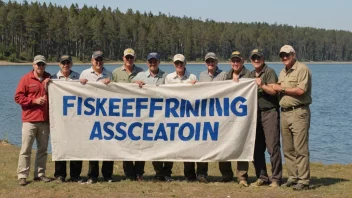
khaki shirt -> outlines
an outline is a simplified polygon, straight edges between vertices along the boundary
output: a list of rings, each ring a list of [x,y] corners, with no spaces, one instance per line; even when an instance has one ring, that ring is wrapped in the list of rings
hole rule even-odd
[[[243,66],[243,67],[239,75],[239,79],[242,78],[250,78],[250,71]],[[232,69],[227,73],[227,77],[226,80],[232,80],[233,78],[233,74],[234,70]]]
[[[283,88],[295,88],[297,87],[305,91],[304,95],[299,96],[281,95],[281,98],[279,103],[281,107],[286,108],[290,107],[305,104],[303,105],[308,105],[312,103],[311,93],[312,85],[312,76],[311,72],[308,67],[304,64],[299,62],[300,61],[296,61],[292,68],[287,71],[285,67],[280,73],[278,83],[280,83]]]
[[[131,81],[138,73],[143,71],[143,69],[139,67],[134,65],[132,73],[128,74],[126,70],[124,65],[120,67],[115,69],[112,73],[113,77],[112,81],[115,82],[128,83],[132,82]]]

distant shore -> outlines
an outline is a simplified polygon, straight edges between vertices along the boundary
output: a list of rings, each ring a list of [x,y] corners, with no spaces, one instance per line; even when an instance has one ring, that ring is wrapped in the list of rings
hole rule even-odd
[[[28,65],[32,65],[32,63],[30,62],[16,62],[0,61],[0,66],[9,66]],[[304,62],[303,60],[303,63],[308,64],[352,64],[352,60],[351,62],[336,62],[332,61],[320,62],[312,62],[314,61],[308,62]],[[121,65],[124,63],[121,61],[116,62],[110,61],[112,62],[108,61],[109,62],[105,62],[105,65]],[[91,63],[89,62],[74,62],[74,65],[91,65]],[[204,62],[187,62],[187,64],[204,64]],[[58,65],[58,62],[47,62],[47,65]],[[268,62],[266,61],[267,64],[282,64],[282,62]],[[221,62],[217,63],[219,64],[229,64],[229,62],[223,61]],[[145,64],[145,62],[141,61],[137,61],[136,64]],[[166,62],[162,61],[161,64],[172,64],[172,62]],[[251,63],[248,61],[244,62],[247,63]]]

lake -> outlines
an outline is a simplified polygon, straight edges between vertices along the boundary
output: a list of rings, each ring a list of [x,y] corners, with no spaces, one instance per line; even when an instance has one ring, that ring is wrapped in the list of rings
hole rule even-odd
[[[313,85],[312,94],[313,102],[311,106],[311,123],[309,144],[312,162],[321,162],[325,164],[331,164],[338,163],[345,164],[352,163],[352,135],[351,131],[352,127],[352,103],[347,102],[352,98],[352,92],[350,87],[352,84],[352,64],[308,64],[313,76]],[[0,117],[0,139],[7,138],[10,143],[21,146],[21,109],[19,105],[14,102],[14,96],[15,90],[20,79],[23,75],[31,70],[32,66],[22,66],[0,66],[0,70],[1,76],[0,80],[1,100],[2,101]],[[202,64],[190,64],[186,66],[188,71],[197,75],[207,68]],[[169,73],[174,71],[173,65],[169,64],[161,64],[160,68]],[[60,68],[56,65],[49,65],[45,70],[54,75]],[[278,74],[283,67],[283,64],[271,64],[267,64],[274,69]],[[89,67],[88,65],[74,65],[73,70],[80,72]],[[229,64],[220,64],[219,67],[223,70],[227,71],[231,68]],[[117,67],[116,65],[107,65],[106,68],[111,71]],[[247,69],[252,70],[253,68],[250,64],[246,64]],[[148,67],[144,64],[136,64],[145,69]]]

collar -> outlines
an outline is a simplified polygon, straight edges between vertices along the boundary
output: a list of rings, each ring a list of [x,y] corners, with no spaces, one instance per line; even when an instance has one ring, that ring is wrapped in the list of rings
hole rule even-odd
[[[159,69],[158,68],[158,73],[154,76],[160,78],[162,77],[162,71]],[[152,75],[149,73],[151,73],[149,69],[145,72],[145,74],[148,78],[149,77]]]
[[[174,79],[179,78],[187,78],[191,75],[190,74],[186,69],[185,67],[185,72],[183,76],[182,77],[178,76],[177,72],[175,70],[174,74],[175,72],[175,76],[173,77]]]
[[[68,77],[66,77],[71,79],[73,78],[77,78],[80,76],[76,76],[74,72],[71,70],[70,69],[70,73]],[[57,77],[59,80],[61,76],[62,77],[66,78],[62,73],[60,69],[57,73]]]
[[[221,71],[217,65],[216,67],[216,71],[215,69],[214,75],[209,74],[209,71],[208,74],[211,78],[212,77],[216,77],[220,72],[221,74],[222,70]]]
[[[106,75],[105,70],[106,72],[105,67],[103,67],[102,72],[101,74],[104,75]],[[93,67],[90,68],[90,73],[95,73],[96,75],[96,73],[93,69]]]
[[[45,71],[44,71],[43,76],[44,80],[46,78],[49,78],[51,75]],[[37,79],[34,74],[34,70],[32,70],[29,74],[30,78]]]

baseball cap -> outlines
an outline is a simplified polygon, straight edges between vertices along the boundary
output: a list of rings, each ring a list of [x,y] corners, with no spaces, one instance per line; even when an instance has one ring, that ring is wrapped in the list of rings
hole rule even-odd
[[[238,58],[243,59],[243,54],[242,56],[241,52],[237,51],[236,51],[232,52],[232,53],[230,57],[230,59],[234,58]]]
[[[283,52],[286,53],[295,53],[295,52],[294,48],[290,45],[283,45],[285,46],[281,47],[280,52],[279,54]]]
[[[132,48],[128,48],[124,50],[124,56],[131,55],[135,57],[135,52]]]
[[[149,53],[147,57],[147,60],[149,60],[153,58],[159,60],[160,60],[160,55],[158,53],[154,52],[150,53]]]
[[[92,58],[95,59],[99,57],[100,57],[104,58],[103,53],[102,51],[94,51],[92,55]]]
[[[72,62],[72,60],[71,56],[67,55],[62,55],[60,58],[60,62],[66,61],[67,60],[71,62]]]
[[[186,61],[184,60],[186,60],[184,55],[180,54],[176,54],[173,58],[173,62],[179,61],[184,62]]]
[[[36,63],[42,62],[46,64],[45,57],[42,55],[37,55],[34,57],[33,64],[38,64]]]
[[[251,57],[254,55],[260,56],[260,57],[264,56],[264,54],[262,50],[258,49],[255,49],[251,51],[250,56]]]
[[[210,58],[216,60],[217,60],[217,57],[215,53],[211,52],[207,53],[204,60],[206,60]]]

